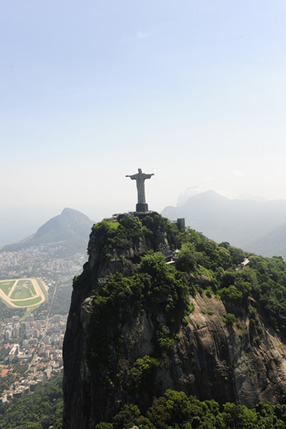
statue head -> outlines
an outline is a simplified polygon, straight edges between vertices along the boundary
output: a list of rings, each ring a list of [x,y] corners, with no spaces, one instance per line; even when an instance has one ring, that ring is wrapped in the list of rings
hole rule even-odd
[[[138,168],[139,175],[140,174],[142,174],[142,169]]]

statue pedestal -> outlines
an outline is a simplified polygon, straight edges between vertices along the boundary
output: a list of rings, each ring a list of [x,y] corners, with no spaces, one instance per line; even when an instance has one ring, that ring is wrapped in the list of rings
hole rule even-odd
[[[136,212],[147,212],[148,210],[148,204],[146,203],[137,203],[136,206]]]

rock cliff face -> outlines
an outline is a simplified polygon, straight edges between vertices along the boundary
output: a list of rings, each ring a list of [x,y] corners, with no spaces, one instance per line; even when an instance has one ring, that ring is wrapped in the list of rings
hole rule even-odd
[[[106,319],[103,313],[101,326],[96,314],[97,308],[94,304],[94,292],[120,271],[126,277],[133,275],[141,256],[149,250],[167,249],[171,237],[159,224],[153,228],[153,235],[143,235],[124,248],[113,250],[102,257],[102,252],[106,252],[103,241],[107,239],[108,233],[100,235],[95,231],[91,233],[89,245],[89,260],[79,278],[75,280],[64,345],[64,429],[93,428],[95,424],[101,421],[110,421],[125,402],[137,403],[143,412],[151,405],[154,398],[161,396],[168,388],[195,395],[201,400],[212,398],[221,403],[229,401],[252,407],[260,401],[271,402],[275,401],[274,390],[277,385],[286,382],[286,348],[281,339],[267,324],[259,308],[257,308],[261,326],[264,332],[259,341],[253,342],[253,327],[244,309],[236,309],[237,323],[231,326],[222,321],[222,316],[230,310],[213,296],[209,297],[204,293],[188,297],[194,305],[194,310],[176,328],[176,333],[167,348],[161,348],[159,353],[156,344],[159,330],[166,326],[166,315],[162,310],[158,301],[158,311],[147,311],[128,298],[126,305],[118,304]],[[207,281],[206,279],[192,278],[193,282]],[[148,217],[156,219],[157,214],[152,214]],[[253,299],[252,306],[259,307]]]

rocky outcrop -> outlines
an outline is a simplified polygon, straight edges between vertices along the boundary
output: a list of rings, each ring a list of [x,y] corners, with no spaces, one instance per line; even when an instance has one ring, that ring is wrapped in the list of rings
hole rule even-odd
[[[119,318],[111,319],[106,337],[113,340],[106,343],[107,356],[97,357],[94,340],[102,334],[99,324],[94,323],[93,289],[97,287],[99,279],[112,278],[113,274],[119,271],[129,276],[133,273],[136,265],[135,260],[151,248],[147,241],[142,240],[123,252],[114,250],[114,254],[99,264],[98,244],[91,233],[89,248],[89,262],[85,265],[83,273],[74,285],[64,344],[64,428],[92,428],[100,421],[110,421],[125,402],[136,402],[143,412],[151,405],[154,398],[160,396],[168,389],[183,391],[188,395],[196,395],[200,400],[213,399],[221,403],[229,401],[252,407],[260,401],[271,402],[275,401],[274,391],[276,386],[286,382],[286,347],[281,338],[269,327],[258,307],[259,334],[243,308],[226,308],[222,301],[216,299],[213,295],[202,293],[190,298],[195,308],[178,328],[172,344],[159,355],[156,351],[155,340],[159,327],[165,324],[165,316],[159,312],[155,314],[147,313],[128,305],[122,311]],[[227,313],[235,313],[237,320],[232,326],[223,321],[223,316]],[[166,235],[158,230],[157,244],[166,246]],[[209,279],[197,279],[193,277],[194,282],[209,281]],[[253,299],[252,306],[257,306]]]
[[[281,339],[265,322],[260,314],[260,325],[264,331],[258,336],[254,337],[253,328],[248,317],[243,309],[227,309],[221,301],[216,300],[213,295],[210,299],[205,295],[197,294],[195,298],[191,298],[195,305],[195,309],[189,317],[189,323],[187,327],[182,329],[181,339],[176,347],[181,358],[183,371],[182,380],[188,379],[188,374],[192,374],[193,379],[188,388],[188,392],[196,395],[201,399],[208,399],[213,398],[221,403],[228,401],[239,403],[251,408],[261,401],[272,403],[275,399],[274,391],[276,386],[286,382],[286,347]],[[223,315],[229,311],[236,312],[238,323],[228,327],[222,320]],[[190,339],[192,339],[194,351],[191,360],[187,359],[190,348]]]

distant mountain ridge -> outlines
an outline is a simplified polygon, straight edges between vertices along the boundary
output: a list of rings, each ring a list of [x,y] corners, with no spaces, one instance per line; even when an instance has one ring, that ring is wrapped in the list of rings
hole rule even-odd
[[[241,248],[268,256],[265,252],[266,243],[263,238],[267,235],[282,227],[285,223],[286,217],[286,200],[263,201],[251,200],[232,200],[213,191],[208,191],[189,198],[181,207],[166,207],[160,214],[172,220],[180,217],[184,217],[186,221],[186,225],[197,230],[219,242],[227,241],[233,245]],[[281,244],[273,242],[271,248],[276,256],[278,249],[280,249],[277,256],[286,256],[286,241],[283,245],[283,239]],[[276,237],[279,238],[279,230]]]
[[[259,254],[263,254],[261,255],[269,257],[276,256],[282,256],[286,261],[286,222],[281,227],[262,237],[252,241],[248,246],[252,252]]]
[[[62,243],[68,255],[79,251],[81,252],[86,249],[88,238],[91,231],[91,228],[94,222],[82,213],[76,210],[68,208],[65,208],[60,215],[55,216],[49,220],[38,229],[35,234],[17,243],[8,245],[0,249],[0,252],[9,251],[16,251],[33,246],[44,245],[51,243]]]

